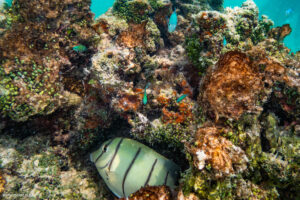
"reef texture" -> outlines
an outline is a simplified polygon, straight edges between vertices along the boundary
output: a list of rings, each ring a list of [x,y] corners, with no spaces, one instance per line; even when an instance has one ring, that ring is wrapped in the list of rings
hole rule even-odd
[[[20,191],[34,199],[113,199],[112,195],[104,185],[95,168],[88,161],[89,153],[109,138],[120,136],[134,138],[150,146],[179,165],[183,169],[176,191],[171,191],[166,187],[146,187],[131,195],[128,199],[170,199],[187,200],[210,199],[299,199],[300,181],[299,165],[300,145],[299,137],[300,131],[300,52],[291,53],[282,41],[291,31],[289,25],[272,28],[273,22],[265,16],[259,19],[258,9],[252,0],[248,0],[240,7],[222,9],[222,1],[183,0],[175,1],[153,0],[117,0],[112,8],[95,20],[89,10],[90,1],[78,1],[19,0],[14,2],[11,8],[0,15],[0,109],[2,115],[0,125],[0,160],[1,176],[5,183],[3,197],[14,199],[11,195]],[[168,32],[168,20],[175,8],[178,16],[178,23],[174,32]],[[75,50],[81,44],[87,49]]]
[[[4,187],[6,182],[0,173],[0,196],[4,191]]]
[[[88,173],[89,169],[85,167],[73,160],[68,155],[68,149],[58,146],[50,146],[49,143],[50,140],[49,136],[42,136],[38,134],[35,136],[30,136],[23,140],[17,139],[13,137],[2,135],[0,138],[0,163],[1,171],[0,190],[3,199],[11,200],[32,199],[98,199],[103,195],[98,191],[98,186],[91,176],[94,173]],[[5,187],[3,192],[3,186],[6,181]]]
[[[193,159],[195,163],[194,164],[200,171],[207,165],[213,172],[216,178],[222,177],[227,175],[233,175],[235,171],[239,173],[243,171],[247,168],[247,164],[248,160],[246,156],[244,151],[239,147],[234,145],[232,142],[221,135],[222,130],[215,127],[206,126],[199,129],[196,135],[194,144],[195,143],[196,147],[191,148],[192,155],[197,156]]]
[[[203,102],[202,105],[207,105],[206,108],[210,107],[210,109],[216,119],[223,116],[229,118],[238,119],[243,113],[248,112],[255,111],[257,99],[263,88],[263,83],[257,69],[253,67],[247,55],[236,51],[230,51],[221,57],[213,70],[207,73],[203,82],[202,89],[203,94],[201,98]]]
[[[156,186],[150,186],[143,188],[138,191],[135,193],[129,196],[128,200],[154,200],[158,199],[163,200],[171,200],[171,193],[170,189],[166,186],[160,186],[162,187]],[[126,198],[122,198],[118,200],[126,200]]]
[[[9,20],[11,25],[3,34],[0,40],[0,57],[1,63],[0,74],[1,86],[0,109],[2,114],[18,121],[22,121],[27,120],[29,116],[49,114],[60,108],[75,105],[81,102],[81,98],[78,93],[81,86],[76,85],[79,80],[80,74],[70,74],[76,68],[79,72],[89,61],[89,51],[82,54],[75,52],[71,47],[81,44],[91,46],[94,33],[90,25],[92,21],[92,15],[89,10],[89,1],[68,1],[64,2],[58,1],[24,1],[20,0],[15,2],[10,11],[7,21]],[[77,91],[72,91],[72,85],[75,85]]]

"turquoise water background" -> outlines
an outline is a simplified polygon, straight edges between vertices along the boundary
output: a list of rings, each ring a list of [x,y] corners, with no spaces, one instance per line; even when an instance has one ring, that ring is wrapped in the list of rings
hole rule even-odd
[[[91,9],[95,14],[95,18],[96,18],[104,13],[111,7],[112,7],[115,0],[92,0]]]
[[[292,52],[300,51],[300,0],[254,0],[258,7],[259,7],[260,15],[267,15],[270,19],[274,21],[275,26],[280,26],[287,23],[291,25],[292,29],[292,33],[286,37],[285,42],[286,46],[292,50]],[[113,4],[115,0],[92,0],[91,10],[95,13],[95,18],[106,12]],[[245,0],[224,0],[224,7],[228,7],[241,6]]]

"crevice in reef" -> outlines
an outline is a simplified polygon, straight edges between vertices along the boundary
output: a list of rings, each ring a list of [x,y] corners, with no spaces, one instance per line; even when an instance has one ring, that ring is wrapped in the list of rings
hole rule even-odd
[[[271,146],[269,141],[266,136],[266,129],[262,128],[261,133],[260,131],[260,136],[262,151],[265,152],[270,152]]]
[[[263,106],[264,113],[272,112],[273,113],[278,117],[279,121],[278,125],[280,126],[284,126],[286,122],[287,123],[291,123],[293,119],[287,112],[283,110],[280,104],[274,94],[274,92],[273,91],[269,99]]]
[[[55,132],[60,129],[63,130],[63,134],[68,134],[68,130],[64,126],[63,121],[58,120],[58,119],[71,118],[72,114],[72,107],[71,107],[67,109],[59,109],[57,110],[53,113],[49,115],[45,116],[41,115],[37,115],[32,117],[28,120],[24,122],[20,122],[14,121],[8,118],[2,120],[5,124],[4,127],[1,131],[1,132],[11,136],[18,139],[23,140],[27,138],[28,137],[33,136],[37,134],[48,135],[54,135]]]
[[[182,151],[184,150],[184,146],[182,143],[179,147],[171,149],[169,146],[169,144],[166,140],[162,139],[161,140],[165,142],[155,142],[154,140],[153,144],[151,144],[144,140],[140,141],[144,144],[152,148],[157,152],[161,154],[167,158],[170,159],[180,166],[182,172],[189,168],[189,163],[187,159],[186,158],[186,154]],[[177,156],[174,156],[175,155]]]
[[[95,139],[93,140],[93,144],[85,151],[87,152],[91,152],[99,148],[99,144],[100,144],[109,139],[116,137],[128,137],[128,133],[130,132],[130,126],[126,120],[120,117],[114,120],[109,128],[105,129],[99,129],[96,134],[97,135]],[[78,138],[78,140],[73,140],[73,145],[71,145],[72,146],[75,148],[79,146],[81,144],[74,145],[75,144],[81,141],[81,138]],[[79,157],[83,156],[84,155],[79,155]],[[76,151],[76,149],[72,150],[75,151]],[[80,134],[77,135],[80,136]]]
[[[268,100],[263,106],[263,111],[259,118],[259,119],[261,122],[262,128],[260,133],[260,137],[261,141],[262,151],[270,153],[271,145],[270,146],[270,141],[267,139],[266,134],[267,128],[265,123],[267,123],[266,120],[268,114],[270,113],[274,113],[278,120],[278,126],[283,126],[287,124],[290,124],[293,120],[293,119],[287,112],[283,110],[279,102],[274,93],[275,92],[272,92]]]
[[[154,108],[149,112],[150,111],[146,111],[142,114],[145,114],[150,121],[152,121],[161,117],[162,116],[162,112],[160,108],[161,107],[156,107],[158,108]]]

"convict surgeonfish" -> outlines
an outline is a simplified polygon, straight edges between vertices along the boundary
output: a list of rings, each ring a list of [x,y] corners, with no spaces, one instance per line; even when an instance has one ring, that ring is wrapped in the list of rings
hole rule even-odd
[[[148,185],[151,186],[167,185],[171,188],[175,187],[179,174],[180,168],[173,162],[143,144],[131,139],[118,137],[107,141],[102,144],[101,147],[90,155],[91,161],[95,164],[98,171],[110,190],[118,197],[127,197],[131,194]]]

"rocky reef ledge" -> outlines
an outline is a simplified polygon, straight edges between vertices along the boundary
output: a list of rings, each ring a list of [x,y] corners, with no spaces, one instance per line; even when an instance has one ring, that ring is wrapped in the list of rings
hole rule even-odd
[[[218,199],[299,199],[300,183],[300,77],[300,52],[291,53],[282,40],[292,31],[291,26],[273,27],[273,22],[265,16],[259,17],[258,9],[252,0],[248,0],[240,7],[223,9],[222,1],[178,0],[117,0],[112,8],[95,20],[90,10],[90,0],[15,0],[10,8],[1,9],[0,17],[0,198],[11,200],[24,199],[114,199],[113,194],[108,190],[93,164],[89,160],[89,154],[107,139],[121,136],[135,139],[149,146],[179,165],[182,171],[177,189],[173,192],[167,187],[145,187],[131,195],[129,199],[172,199],[185,200]],[[169,19],[175,9],[177,16],[176,31],[168,32]]]

